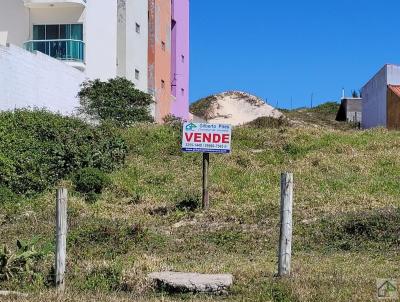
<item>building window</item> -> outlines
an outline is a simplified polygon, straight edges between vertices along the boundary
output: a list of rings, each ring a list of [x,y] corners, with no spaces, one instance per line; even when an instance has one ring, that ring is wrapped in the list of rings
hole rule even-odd
[[[162,41],[161,46],[162,46],[162,50],[165,51],[166,49],[166,45],[164,41]]]
[[[185,89],[183,87],[181,90],[181,95],[184,96],[185,94]]]
[[[138,80],[140,79],[140,71],[136,69],[135,70],[135,79]]]
[[[84,61],[83,24],[64,24],[44,25],[33,25],[32,39],[25,47],[31,51],[39,51],[57,59],[66,60]]]
[[[83,41],[83,24],[61,24],[59,25],[33,25],[33,40],[76,40]]]
[[[165,81],[163,80],[161,80],[161,88],[164,89],[165,87]]]
[[[181,62],[184,63],[185,61],[185,56],[183,55],[181,55]]]
[[[140,24],[136,23],[136,31],[139,35],[141,29]]]

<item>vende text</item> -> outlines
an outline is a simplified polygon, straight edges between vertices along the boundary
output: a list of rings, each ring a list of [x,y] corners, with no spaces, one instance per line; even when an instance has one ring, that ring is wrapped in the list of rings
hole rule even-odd
[[[230,135],[229,134],[207,133],[185,133],[185,137],[187,142],[202,143],[219,143],[228,144],[229,142]]]

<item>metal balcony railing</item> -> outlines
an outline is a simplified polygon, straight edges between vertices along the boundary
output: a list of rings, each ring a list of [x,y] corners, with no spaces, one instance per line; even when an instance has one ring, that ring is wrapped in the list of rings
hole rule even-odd
[[[32,40],[25,43],[24,44],[25,49],[31,52],[38,51],[57,59],[62,60],[74,61],[81,62],[85,62],[85,44],[83,41],[70,39],[58,39],[56,40]]]

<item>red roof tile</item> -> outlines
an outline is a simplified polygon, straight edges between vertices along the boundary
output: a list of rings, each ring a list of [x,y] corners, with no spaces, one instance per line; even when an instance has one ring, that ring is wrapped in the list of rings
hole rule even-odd
[[[389,85],[389,89],[398,96],[400,97],[400,85]]]

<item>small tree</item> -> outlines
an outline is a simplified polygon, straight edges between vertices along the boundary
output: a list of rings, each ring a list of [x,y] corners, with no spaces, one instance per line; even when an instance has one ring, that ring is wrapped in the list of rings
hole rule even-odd
[[[79,112],[88,115],[101,121],[111,121],[115,123],[119,126],[127,126],[134,122],[153,121],[150,111],[150,106],[153,102],[152,96],[137,89],[136,89],[133,83],[125,78],[118,77],[105,82],[98,79],[84,82],[78,95],[80,99],[80,105]]]
[[[359,93],[358,95],[357,91],[353,90],[352,95],[353,98],[359,98]]]

